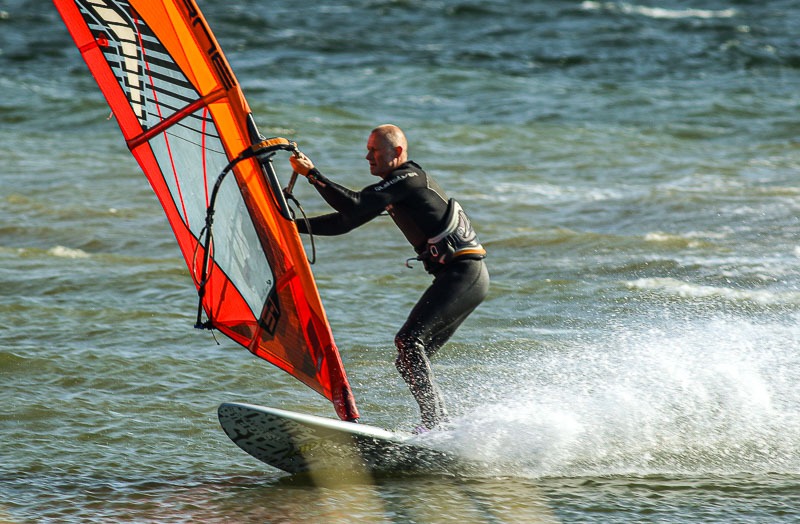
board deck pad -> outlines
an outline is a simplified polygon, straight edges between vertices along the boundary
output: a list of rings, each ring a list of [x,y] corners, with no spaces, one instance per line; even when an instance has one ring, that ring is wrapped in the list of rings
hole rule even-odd
[[[258,460],[289,473],[342,472],[367,472],[371,473],[424,472],[447,471],[456,461],[455,455],[422,445],[410,434],[394,433],[377,427],[243,403],[222,403],[218,409],[218,415],[222,428],[233,442]]]

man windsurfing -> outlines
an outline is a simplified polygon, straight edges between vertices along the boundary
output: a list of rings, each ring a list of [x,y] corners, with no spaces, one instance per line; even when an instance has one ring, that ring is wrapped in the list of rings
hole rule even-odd
[[[436,181],[408,157],[407,138],[398,126],[387,124],[375,128],[368,137],[366,158],[372,174],[382,180],[359,191],[354,191],[333,182],[321,174],[308,157],[301,153],[290,159],[294,171],[306,177],[335,212],[309,219],[310,231],[304,219],[295,220],[300,232],[324,236],[344,234],[387,211],[413,248],[429,274],[433,275],[433,282],[416,304],[394,339],[397,350],[396,366],[420,407],[422,425],[416,431],[430,430],[447,420],[447,413],[441,393],[435,384],[430,359],[449,339],[465,319],[488,296],[489,276],[484,260],[486,254],[467,216],[457,201],[448,197]]]

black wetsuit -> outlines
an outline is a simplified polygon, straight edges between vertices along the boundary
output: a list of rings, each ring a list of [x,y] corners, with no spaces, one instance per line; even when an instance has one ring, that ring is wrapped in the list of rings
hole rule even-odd
[[[485,252],[478,254],[472,252],[456,257],[444,264],[432,263],[425,259],[429,239],[441,233],[446,224],[449,200],[440,186],[415,163],[410,161],[402,165],[381,181],[356,192],[330,181],[315,169],[310,172],[309,180],[335,212],[310,219],[311,232],[316,235],[337,235],[345,233],[369,221],[387,211],[425,264],[426,269],[434,276],[434,281],[414,307],[395,339],[398,354],[396,366],[420,406],[423,425],[430,429],[447,418],[442,396],[435,385],[429,359],[448,340],[463,321],[487,296],[489,285],[489,275],[483,260]],[[298,218],[296,222],[301,233],[308,233],[305,221]]]

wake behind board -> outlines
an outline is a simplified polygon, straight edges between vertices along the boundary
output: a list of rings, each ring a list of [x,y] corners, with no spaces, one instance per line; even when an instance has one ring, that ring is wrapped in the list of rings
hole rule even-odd
[[[230,439],[242,449],[260,461],[292,474],[299,473],[362,471],[373,473],[437,471],[444,471],[455,462],[455,457],[445,452],[422,446],[412,442],[413,436],[391,432],[377,427],[254,405],[238,403],[222,403],[218,409],[220,424]]]

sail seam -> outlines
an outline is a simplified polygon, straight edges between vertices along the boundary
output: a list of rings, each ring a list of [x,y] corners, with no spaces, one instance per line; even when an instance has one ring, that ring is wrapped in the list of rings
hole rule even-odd
[[[193,113],[203,107],[225,97],[227,93],[222,89],[218,89],[186,106],[139,135],[127,140],[128,147],[132,150],[156,136],[185,118],[189,114]]]

